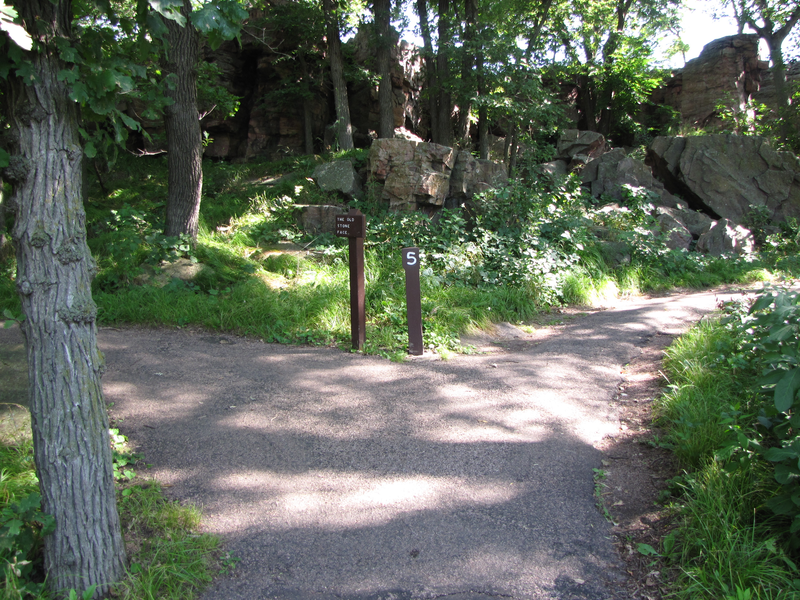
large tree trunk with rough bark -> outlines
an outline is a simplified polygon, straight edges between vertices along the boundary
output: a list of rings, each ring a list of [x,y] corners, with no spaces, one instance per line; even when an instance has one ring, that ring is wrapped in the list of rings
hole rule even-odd
[[[449,89],[450,83],[450,69],[449,62],[451,58],[453,41],[450,20],[450,5],[449,0],[439,0],[438,34],[437,72],[439,87],[439,99],[438,104],[439,112],[438,119],[439,131],[434,141],[445,146],[453,146],[452,101],[452,95]]]
[[[70,587],[80,591],[97,584],[96,597],[106,596],[110,586],[124,575],[126,558],[116,505],[107,414],[99,380],[104,364],[96,342],[96,307],[91,296],[91,283],[96,267],[87,246],[82,191],[82,151],[78,131],[77,105],[68,98],[68,91],[57,75],[62,68],[54,40],[68,38],[72,12],[69,0],[19,0],[14,3],[30,34],[47,48],[40,53],[28,52],[36,82],[28,86],[19,78],[10,80],[5,90],[6,114],[11,128],[13,169],[5,174],[13,186],[13,203],[17,212],[12,234],[17,256],[17,287],[22,305],[30,384],[29,388],[35,462],[41,490],[43,511],[55,517],[55,532],[45,537],[44,557],[48,587],[60,597]]]
[[[7,241],[6,236],[6,231],[5,214],[6,210],[4,189],[3,184],[3,180],[0,176],[0,258],[2,258]]]
[[[374,0],[374,15],[378,36],[377,60],[380,80],[379,87],[379,121],[378,138],[392,138],[394,134],[394,121],[390,64],[390,53],[392,42],[390,31],[391,0]]]
[[[438,79],[435,57],[433,52],[431,31],[428,19],[428,10],[426,0],[417,0],[416,4],[418,16],[420,23],[421,36],[423,40],[426,83],[423,91],[427,95],[428,103],[428,111],[430,118],[430,136],[431,140],[436,141],[439,130],[438,118],[439,114]]]
[[[309,70],[303,53],[299,51],[299,59],[303,80],[304,93],[303,100],[304,145],[306,154],[310,155],[314,155],[313,124],[313,119],[311,103],[311,80]]]
[[[172,20],[164,19],[168,32],[168,42],[166,70],[173,78],[175,86],[166,93],[175,102],[165,109],[165,123],[168,153],[168,194],[165,233],[168,237],[186,234],[196,239],[199,223],[199,214],[202,190],[202,137],[197,106],[197,62],[199,58],[199,46],[198,33],[190,22],[191,0],[183,0],[182,13],[187,21],[184,27]]]
[[[323,0],[323,7],[326,20],[328,43],[328,49],[334,93],[334,99],[337,118],[337,139],[341,150],[349,150],[354,148],[348,97],[346,83],[343,72],[343,63],[339,30],[338,3],[334,0]]]
[[[459,117],[457,128],[457,138],[465,143],[465,147],[470,147],[470,117],[472,110],[472,97],[478,93],[478,55],[480,51],[477,47],[476,32],[476,24],[478,13],[478,0],[464,0],[464,14],[465,22],[461,82],[461,92],[458,99]]]

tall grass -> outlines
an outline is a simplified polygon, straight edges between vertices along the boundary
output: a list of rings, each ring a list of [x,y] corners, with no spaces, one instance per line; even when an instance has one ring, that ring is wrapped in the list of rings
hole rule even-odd
[[[675,482],[676,498],[672,507],[677,511],[679,527],[664,541],[665,554],[678,575],[674,597],[684,599],[784,600],[800,598],[800,572],[797,567],[798,556],[791,556],[785,520],[779,519],[766,508],[765,501],[776,493],[776,485],[765,465],[757,461],[746,462],[728,470],[718,453],[736,434],[737,427],[750,427],[755,420],[757,389],[754,369],[737,358],[737,333],[716,321],[705,321],[680,338],[667,352],[665,367],[671,382],[669,390],[656,404],[657,421],[668,431],[665,443],[672,448],[685,471]]]

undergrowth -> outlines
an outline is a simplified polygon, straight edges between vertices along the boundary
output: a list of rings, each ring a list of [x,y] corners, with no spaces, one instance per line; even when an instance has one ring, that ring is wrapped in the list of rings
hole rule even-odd
[[[573,178],[562,182],[541,179],[483,193],[460,209],[441,211],[434,219],[422,213],[390,213],[371,187],[363,199],[349,203],[367,214],[366,265],[367,352],[401,357],[407,340],[401,248],[420,247],[424,340],[427,348],[442,352],[461,351],[460,334],[503,320],[522,325],[552,306],[604,304],[623,296],[680,287],[703,287],[728,282],[748,282],[769,277],[765,267],[794,272],[792,229],[770,241],[768,261],[754,256],[709,257],[692,252],[669,250],[657,229],[653,202],[646,191],[626,187],[617,211],[587,196]],[[307,235],[299,225],[299,204],[341,204],[340,200],[320,190],[309,178],[320,158],[302,156],[277,163],[232,164],[205,162],[200,234],[195,246],[189,238],[166,238],[162,232],[166,199],[166,163],[162,157],[126,158],[103,181],[106,196],[93,184],[86,206],[89,245],[99,267],[92,286],[100,324],[141,323],[180,326],[195,325],[260,337],[275,342],[349,346],[348,243],[329,234]],[[14,283],[13,256],[0,265],[0,307],[15,316],[20,311]],[[366,158],[364,150],[342,154],[361,166]],[[189,282],[177,277],[173,269],[196,270]]]
[[[138,475],[134,469],[146,468],[140,456],[129,451],[125,438],[116,430],[110,430],[111,438],[114,448],[114,474],[118,489],[117,502],[128,557],[130,561],[126,578],[114,587],[114,597],[129,600],[158,598],[174,600],[190,600],[209,583],[214,575],[232,569],[236,561],[221,551],[218,538],[207,534],[198,534],[201,515],[196,507],[169,500],[165,497],[158,483]],[[3,583],[0,600],[50,600],[51,596],[45,588],[42,567],[42,539],[54,526],[53,518],[42,513],[37,478],[34,471],[32,442],[28,427],[22,427],[0,441],[0,572]],[[82,598],[73,590],[70,597]]]
[[[671,382],[670,391],[658,402],[657,417],[669,434],[661,442],[672,449],[685,471],[672,481],[672,508],[677,513],[679,525],[661,545],[666,561],[678,572],[677,598],[724,599],[800,599],[800,545],[797,540],[800,518],[798,400],[797,360],[800,355],[800,328],[797,316],[798,292],[764,292],[757,300],[726,305],[721,318],[698,325],[669,349],[664,363]]]

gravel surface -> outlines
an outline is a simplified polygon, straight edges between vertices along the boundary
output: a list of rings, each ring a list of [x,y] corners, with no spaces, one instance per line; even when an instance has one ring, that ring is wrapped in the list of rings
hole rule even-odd
[[[212,333],[162,329],[102,328],[98,337],[109,366],[102,382],[113,417],[173,497],[202,506],[206,530],[223,536],[228,551],[241,559],[231,576],[217,580],[203,600],[422,599],[478,600],[501,597],[521,600],[630,598],[629,573],[613,541],[612,526],[596,507],[594,473],[627,425],[621,421],[626,366],[657,336],[674,336],[715,308],[721,293],[707,292],[628,301],[528,335],[499,337],[492,352],[442,361],[428,355],[400,364],[332,349],[283,346]],[[2,333],[0,347],[15,344],[14,334]]]

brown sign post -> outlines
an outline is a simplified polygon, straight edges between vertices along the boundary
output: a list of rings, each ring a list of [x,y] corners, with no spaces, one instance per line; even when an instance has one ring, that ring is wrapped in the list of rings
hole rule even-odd
[[[351,209],[346,215],[336,215],[335,232],[338,237],[347,237],[349,241],[350,300],[351,316],[351,328],[352,346],[354,350],[363,350],[365,342],[365,294],[364,271],[364,239],[366,235],[366,220],[364,215],[356,209]]]
[[[402,248],[402,257],[406,278],[407,320],[408,324],[409,346],[408,353],[412,355],[422,355],[424,351],[421,309],[420,268],[420,253],[418,247]]]

